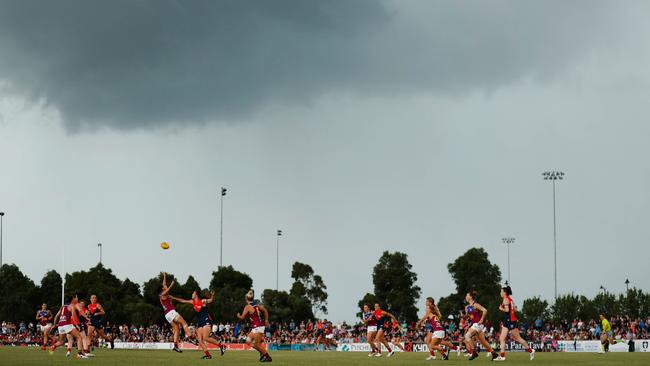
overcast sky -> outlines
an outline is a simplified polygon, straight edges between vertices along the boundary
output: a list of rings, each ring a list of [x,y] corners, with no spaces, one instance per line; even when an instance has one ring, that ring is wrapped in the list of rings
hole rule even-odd
[[[636,286],[650,291],[649,259],[650,155],[650,3],[643,1],[272,1],[1,1],[0,6],[0,208],[4,215],[4,261],[16,264],[37,283],[48,269],[59,269],[64,245],[67,271],[86,269],[98,263],[97,241],[104,243],[104,263],[120,277],[142,283],[164,269],[185,279],[190,273],[205,287],[219,262],[219,186],[229,188],[224,205],[224,262],[252,276],[256,290],[275,287],[275,231],[282,228],[280,288],[290,289],[290,265],[295,261],[309,262],[328,284],[330,319],[352,320],[359,297],[372,290],[371,272],[383,250],[407,252],[425,296],[443,297],[455,289],[445,266],[472,246],[482,246],[507,277],[506,249],[500,238],[513,235],[511,281],[517,302],[531,296],[553,297],[553,244],[552,187],[540,174],[556,168],[567,174],[557,188],[559,293],[575,292],[593,296],[601,285],[614,292],[623,290],[626,277]],[[166,253],[158,247],[162,240],[172,245]]]

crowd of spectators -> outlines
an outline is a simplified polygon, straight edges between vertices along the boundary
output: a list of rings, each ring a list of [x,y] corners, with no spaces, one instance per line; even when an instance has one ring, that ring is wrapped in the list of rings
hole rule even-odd
[[[519,323],[523,337],[530,341],[548,344],[561,340],[599,340],[602,331],[599,320],[583,321],[575,318],[573,321],[562,321],[557,325],[539,320],[531,324]],[[317,323],[310,321],[298,323],[291,321],[286,323],[275,323],[268,327],[266,335],[268,342],[278,344],[315,344],[317,337]],[[106,332],[114,336],[116,342],[171,342],[173,338],[169,324],[147,326],[123,325],[114,325],[107,322]],[[41,343],[41,334],[36,323],[21,322],[17,324],[3,321],[0,330],[0,345],[37,345]],[[650,339],[650,316],[646,319],[631,319],[626,316],[609,318],[616,340]],[[366,329],[363,324],[349,325],[346,322],[334,325],[333,335],[337,343],[366,343]],[[213,325],[213,336],[223,343],[245,343],[247,328],[239,323],[220,324]],[[402,324],[402,342],[422,343],[426,332],[421,329],[414,329],[414,324]],[[463,322],[450,319],[443,323],[452,341],[459,341],[462,337]],[[499,327],[486,322],[486,334],[489,341],[495,344],[498,337]]]

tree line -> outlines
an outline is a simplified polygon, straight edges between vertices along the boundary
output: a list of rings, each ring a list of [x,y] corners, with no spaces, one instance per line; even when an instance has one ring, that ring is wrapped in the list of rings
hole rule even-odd
[[[85,271],[76,271],[65,275],[65,287],[67,293],[76,293],[80,299],[87,299],[95,293],[108,313],[108,321],[114,324],[129,324],[148,325],[164,322],[158,297],[162,286],[162,273],[148,280],[141,286],[127,278],[122,281],[113,274],[111,269],[99,264]],[[57,311],[61,304],[62,277],[56,270],[50,270],[44,275],[39,286],[23,274],[15,264],[4,264],[0,270],[0,320],[16,322],[33,320],[41,303],[46,303],[53,312]],[[306,320],[315,318],[315,314],[327,312],[327,288],[321,276],[315,273],[311,265],[295,262],[292,269],[293,284],[289,292],[266,289],[261,293],[261,300],[273,309],[270,321]],[[215,320],[219,322],[231,322],[245,304],[244,298],[247,291],[253,287],[253,279],[245,273],[236,270],[231,266],[224,266],[214,271],[208,287],[203,289],[192,275],[183,282],[171,273],[167,274],[168,282],[175,281],[172,292],[175,296],[189,299],[193,291],[201,291],[206,297],[212,289],[218,294],[219,301],[212,302],[209,309]],[[190,321],[194,318],[194,311],[189,304],[177,304],[177,311]]]
[[[86,299],[95,293],[109,313],[111,323],[146,325],[163,322],[158,297],[161,287],[162,273],[150,279],[141,286],[127,278],[122,281],[114,275],[110,269],[100,264],[85,271],[78,271],[66,274],[66,288]],[[580,319],[585,320],[596,319],[601,312],[607,315],[627,315],[633,318],[650,316],[650,294],[634,287],[623,294],[601,293],[592,298],[572,293],[560,296],[552,305],[538,296],[523,300],[518,317],[531,324],[538,320],[558,324],[564,320]],[[498,266],[490,262],[487,252],[481,248],[471,248],[446,266],[456,287],[453,293],[439,298],[438,305],[442,313],[457,318],[464,308],[464,295],[472,290],[478,294],[477,300],[489,311],[488,319],[495,325],[500,321],[499,304],[501,300],[499,293],[502,277]],[[363,295],[356,305],[377,303],[403,321],[411,323],[417,320],[420,310],[416,305],[422,294],[417,282],[418,278],[405,253],[384,251],[380,257],[372,272],[373,292]],[[294,262],[291,274],[293,283],[289,291],[263,290],[260,300],[271,309],[270,320],[280,322],[313,320],[318,315],[327,313],[327,285],[309,264]],[[48,271],[38,285],[24,275],[16,265],[4,264],[0,270],[0,320],[15,321],[32,319],[39,304],[45,302],[56,312],[61,300],[61,275],[54,270]],[[172,273],[166,276],[176,281],[173,292],[175,296],[189,298],[195,289],[207,294],[210,290],[216,291],[219,300],[210,305],[210,311],[218,322],[230,322],[244,305],[244,295],[253,285],[253,280],[248,274],[238,271],[229,265],[214,271],[208,287],[203,289],[191,275],[182,283]],[[192,306],[178,303],[177,310],[187,319],[194,319]]]

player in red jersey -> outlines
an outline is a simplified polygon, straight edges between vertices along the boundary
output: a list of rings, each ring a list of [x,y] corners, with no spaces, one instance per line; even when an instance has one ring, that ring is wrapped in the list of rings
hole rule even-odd
[[[518,320],[516,316],[516,308],[511,297],[512,293],[510,286],[506,286],[501,289],[500,294],[503,300],[499,307],[499,309],[502,313],[503,318],[500,336],[500,356],[493,360],[498,361],[505,361],[505,342],[508,335],[510,333],[512,339],[521,344],[528,353],[529,353],[531,362],[534,358],[535,352],[521,336],[518,327]]]
[[[386,318],[390,318],[393,322],[397,323],[397,320],[394,315],[381,309],[379,304],[375,303],[374,307],[373,316],[377,322],[377,340],[375,357],[381,357],[381,345],[384,345],[388,351],[387,357],[390,357],[394,355],[394,350],[390,346],[388,342],[385,338],[385,332],[384,325]],[[400,327],[398,323],[398,327]]]
[[[442,316],[433,298],[429,296],[426,300],[426,304],[425,315],[420,320],[417,325],[418,329],[423,324],[429,323],[428,330],[425,341],[429,348],[430,355],[427,360],[436,360],[435,351],[437,350],[440,352],[444,360],[448,360],[449,354],[440,346],[445,346],[452,350],[458,350],[457,346],[456,346],[447,340],[445,340],[446,334],[445,330],[440,321]]]
[[[362,320],[367,328],[367,341],[371,348],[371,352],[367,355],[372,358],[377,352],[377,348],[375,342],[377,331],[377,321],[374,317],[369,305],[364,303],[362,311]]]
[[[470,292],[466,294],[466,300],[468,304],[465,308],[465,311],[471,323],[470,326],[465,334],[465,342],[467,349],[471,354],[468,360],[472,360],[478,357],[478,353],[475,345],[472,338],[476,337],[479,341],[491,355],[493,360],[499,356],[491,347],[487,341],[484,334],[485,327],[483,323],[487,314],[487,310],[475,300],[476,296],[475,292]]]
[[[40,330],[43,335],[43,342],[41,350],[45,350],[48,343],[48,339],[49,333],[52,328],[52,314],[45,303],[43,303],[40,310],[36,314],[36,320],[38,321]]]
[[[94,357],[94,354],[90,353],[90,340],[87,331],[89,320],[90,315],[87,308],[85,306],[85,301],[81,300],[76,304],[78,317],[77,316],[78,322],[73,322],[79,331],[82,337],[82,342],[84,353],[87,357]]]
[[[114,346],[113,338],[106,335],[103,328],[104,317],[106,313],[102,305],[98,301],[97,296],[93,294],[90,298],[90,303],[87,308],[89,313],[88,338],[90,343],[92,344],[94,335],[96,334],[105,340],[110,343],[111,350]]]
[[[165,318],[172,327],[174,344],[173,350],[179,353],[183,353],[179,346],[179,339],[180,327],[182,327],[185,334],[185,338],[190,338],[191,333],[186,321],[184,319],[176,310],[169,295],[170,290],[174,284],[174,279],[167,287],[166,277],[166,273],[163,272],[162,290],[159,296],[159,299],[164,312]]]
[[[77,306],[78,299],[76,294],[70,296],[70,302],[62,306],[55,316],[54,323],[57,324],[59,333],[57,341],[52,345],[49,351],[50,355],[53,355],[55,349],[65,343],[64,338],[69,334],[76,339],[78,350],[77,358],[88,358],[84,354],[82,348],[83,342],[80,333],[73,323],[78,321]],[[68,342],[67,356],[69,356],[73,342]]]
[[[318,351],[320,347],[318,346],[321,344],[325,343],[324,340],[324,322],[320,320],[317,319],[315,327],[315,335],[316,339],[314,343],[314,351]]]
[[[198,291],[193,291],[191,300],[180,299],[170,295],[170,298],[175,301],[191,305],[197,314],[197,327],[196,332],[199,344],[204,353],[203,359],[211,359],[212,357],[208,350],[206,342],[216,345],[220,348],[221,355],[223,356],[226,346],[222,344],[210,336],[211,329],[214,322],[207,309],[207,305],[213,302],[215,293],[212,290],[210,298],[202,299],[199,295]]]
[[[402,346],[401,342],[402,334],[402,330],[400,326],[397,322],[388,322],[386,328],[391,335],[391,344],[396,347],[400,349],[402,352],[406,352],[405,348]]]
[[[247,304],[244,308],[241,314],[237,312],[237,319],[242,320],[249,318],[251,325],[251,330],[247,336],[246,341],[248,345],[249,345],[260,353],[260,362],[272,362],[272,359],[264,347],[262,346],[265,329],[269,324],[268,317],[269,319],[268,311],[264,306],[255,301],[254,296],[254,291],[250,290],[245,297]]]

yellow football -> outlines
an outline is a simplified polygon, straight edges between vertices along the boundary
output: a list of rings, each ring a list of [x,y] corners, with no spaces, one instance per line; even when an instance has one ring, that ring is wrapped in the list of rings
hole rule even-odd
[[[164,250],[166,250],[170,248],[170,245],[166,242],[162,242],[160,245],[160,247]]]

